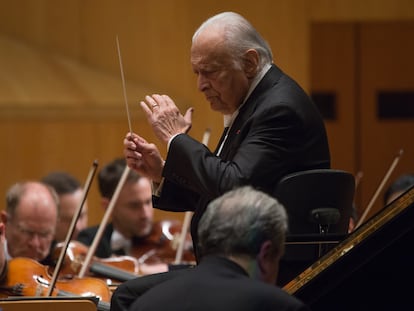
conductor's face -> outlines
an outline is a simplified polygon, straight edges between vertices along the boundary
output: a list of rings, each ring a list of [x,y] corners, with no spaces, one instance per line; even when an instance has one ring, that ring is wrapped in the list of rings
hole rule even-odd
[[[231,53],[223,44],[222,36],[218,32],[211,29],[206,29],[198,36],[191,49],[191,62],[193,70],[197,77],[198,89],[203,92],[208,102],[210,101],[211,109],[226,114],[231,114],[241,105],[248,91],[250,85],[250,81],[242,65],[235,61],[234,57]]]

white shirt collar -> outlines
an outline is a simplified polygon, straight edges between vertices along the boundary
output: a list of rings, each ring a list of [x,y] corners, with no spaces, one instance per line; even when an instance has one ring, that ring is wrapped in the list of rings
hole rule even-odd
[[[268,64],[263,67],[263,69],[255,76],[246,96],[243,101],[243,102],[233,114],[223,115],[224,121],[224,127],[231,127],[232,124],[234,120],[237,116],[241,107],[243,106],[253,91],[267,72],[271,67],[271,64]]]
[[[12,259],[12,258],[8,250],[7,241],[8,240],[5,240],[4,245],[4,251],[5,257],[7,261]]]
[[[121,250],[119,249],[124,249],[127,254],[131,247],[131,241],[130,239],[126,239],[119,231],[115,230],[114,230],[111,237],[111,247],[112,251]]]

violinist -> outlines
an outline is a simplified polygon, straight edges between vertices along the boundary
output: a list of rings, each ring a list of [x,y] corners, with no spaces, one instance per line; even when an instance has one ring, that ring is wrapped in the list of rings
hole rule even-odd
[[[69,173],[61,171],[55,171],[49,173],[41,179],[41,181],[53,187],[58,194],[60,203],[58,220],[55,235],[55,241],[58,242],[64,241],[69,230],[73,218],[77,209],[82,202],[83,194],[83,188],[79,180]],[[82,207],[81,213],[78,219],[72,235],[72,239],[76,239],[79,232],[86,228],[88,223],[88,206],[86,201]]]
[[[109,307],[110,291],[107,285],[101,280],[89,278],[79,279],[74,278],[68,279],[58,279],[54,287],[50,287],[52,279],[48,267],[54,263],[49,261],[53,258],[49,252],[54,238],[58,215],[59,198],[55,190],[47,184],[37,181],[24,181],[12,185],[6,193],[6,209],[1,212],[0,235],[1,250],[0,255],[0,269],[2,269],[3,282],[0,291],[0,296],[46,296],[50,288],[52,296],[96,296],[100,299],[98,303],[98,310],[107,311]]]
[[[17,257],[26,257],[37,261],[42,264],[49,265],[48,258],[55,232],[58,216],[58,212],[59,198],[53,188],[41,182],[35,181],[24,181],[12,185],[7,192],[6,197],[6,209],[1,212],[1,219],[5,226],[5,255],[7,260]]]
[[[391,203],[393,201],[401,195],[410,188],[414,186],[414,173],[406,173],[401,175],[391,183],[384,193],[383,200],[384,207]]]
[[[153,240],[154,236],[154,230],[158,227],[153,222],[152,189],[151,181],[147,178],[141,176],[134,171],[130,171],[115,203],[112,215],[111,222],[107,224],[102,237],[98,244],[95,254],[98,257],[103,258],[125,255],[136,257],[140,263],[140,272],[143,274],[149,274],[157,272],[163,272],[168,270],[168,264],[161,262],[151,265],[145,265],[144,260],[152,250],[151,244],[156,250],[158,242]],[[102,206],[105,210],[107,208],[124,171],[126,167],[126,160],[123,158],[116,158],[101,169],[98,175],[98,182]],[[99,226],[94,226],[81,231],[78,237],[78,241],[88,246],[92,244]],[[154,237],[161,242],[162,236]]]

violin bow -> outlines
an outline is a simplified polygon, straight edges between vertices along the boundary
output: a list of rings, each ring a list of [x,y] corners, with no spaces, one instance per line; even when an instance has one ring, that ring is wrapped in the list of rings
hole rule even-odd
[[[179,239],[176,255],[175,259],[174,264],[178,264],[181,263],[182,259],[183,253],[186,237],[188,230],[192,214],[191,210],[184,213],[185,214],[181,232]],[[203,137],[202,142],[207,148],[209,140],[211,132],[211,131],[208,127],[204,133]]]
[[[84,188],[83,195],[81,202],[76,211],[72,219],[66,238],[56,265],[54,271],[50,284],[48,291],[47,296],[51,296],[53,292],[59,273],[63,263],[64,257],[66,253],[67,249],[72,237],[77,222],[81,214],[82,209],[86,200],[89,190],[97,169],[98,165],[98,161],[96,159],[93,163],[88,175]]]
[[[86,256],[83,264],[79,272],[78,276],[82,277],[86,274],[86,270],[90,263],[104,232],[105,227],[108,222],[111,215],[120,192],[131,169],[126,165],[122,175],[114,193],[111,199],[108,207],[104,215],[96,234],[92,243],[89,248],[88,252]],[[120,69],[123,91],[124,98],[130,134],[132,135],[132,129],[130,116],[128,103],[127,99],[126,86],[123,67],[121,54],[118,36],[116,36],[116,43]]]
[[[355,192],[357,191],[358,187],[363,176],[363,172],[361,171],[360,171],[356,174],[355,179]]]
[[[367,207],[364,211],[364,212],[358,221],[355,227],[356,230],[364,221],[367,215],[371,209],[375,201],[382,190],[385,184],[388,180],[398,163],[400,159],[403,154],[403,149],[400,149],[398,153],[395,157],[377,189],[370,201]]]
[[[96,234],[92,243],[89,248],[84,260],[83,264],[78,275],[81,278],[85,276],[87,267],[88,267],[96,250],[97,246],[101,239],[105,229],[105,227],[111,215],[116,202],[119,196],[119,194],[124,184],[130,170],[128,166],[125,166],[123,173],[114,193],[111,199],[108,207],[100,224]]]

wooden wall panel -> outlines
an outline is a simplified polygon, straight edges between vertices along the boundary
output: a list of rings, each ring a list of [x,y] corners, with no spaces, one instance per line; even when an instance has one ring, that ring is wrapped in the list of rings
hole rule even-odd
[[[365,221],[384,206],[383,197],[385,191],[392,181],[402,174],[414,172],[414,150],[410,135],[414,128],[414,116],[408,117],[409,111],[414,111],[412,102],[406,103],[407,115],[401,114],[400,118],[390,117],[379,117],[379,96],[381,92],[410,92],[414,95],[414,81],[411,74],[414,69],[414,42],[406,39],[414,36],[414,22],[391,22],[343,23],[315,23],[312,27],[312,92],[322,92],[335,94],[337,113],[337,120],[326,120],[331,151],[333,167],[347,170],[353,173],[362,172],[363,176],[356,193],[355,203],[360,215],[365,215]],[[401,149],[404,153],[388,180],[383,180]],[[396,110],[400,102],[390,102],[389,108]],[[364,214],[368,205],[370,209],[368,214]],[[371,199],[375,203],[369,206]],[[379,189],[380,184],[384,187]]]
[[[356,77],[356,45],[355,41],[356,37],[355,26],[349,23],[313,23],[311,30],[311,93],[332,94],[334,97],[333,108],[335,112],[334,119],[325,119],[329,142],[331,155],[331,163],[333,168],[345,170],[356,175],[358,168],[356,161],[357,146],[356,139],[357,124],[355,103],[356,95],[355,85]]]
[[[39,118],[35,120],[17,119],[10,121],[2,120],[0,126],[0,139],[2,143],[1,154],[2,159],[1,164],[2,177],[0,181],[0,187],[5,195],[7,188],[17,181],[32,179],[37,180],[51,171],[62,170],[70,172],[82,182],[86,181],[90,169],[94,160],[98,160],[98,170],[104,165],[116,157],[122,156],[122,140],[128,130],[126,120],[117,118],[113,119],[77,120],[70,119],[62,120],[63,116],[59,121]],[[104,211],[101,209],[96,175],[88,197],[89,211],[89,223],[94,224],[99,223],[102,218]],[[155,219],[167,218],[173,218],[182,220],[183,215],[179,213],[171,213],[156,210]],[[145,122],[135,122],[134,127],[137,131],[151,135]]]
[[[195,77],[191,70],[189,56],[192,34],[202,21],[213,14],[226,10],[235,10],[246,16],[263,34],[273,48],[277,63],[306,87],[308,70],[306,53],[307,43],[305,1],[262,1],[260,7],[244,0],[235,4],[213,1],[199,4],[189,0],[169,1],[152,1],[77,0],[69,1],[41,0],[37,1],[18,0],[11,2],[0,2],[0,35],[6,36],[4,42],[20,42],[29,46],[22,55],[11,50],[4,51],[4,63],[9,70],[0,72],[0,78],[6,82],[0,90],[0,113],[2,138],[5,142],[0,161],[6,164],[0,190],[4,193],[10,184],[20,179],[39,178],[50,170],[65,169],[76,174],[77,178],[84,178],[93,159],[98,158],[100,163],[104,163],[120,152],[120,144],[127,126],[121,89],[119,66],[114,37],[119,36],[125,73],[128,84],[127,90],[131,111],[135,111],[132,129],[155,141],[139,111],[138,101],[146,94],[156,92],[169,94],[174,98],[182,111],[191,106],[195,106],[194,121],[191,135],[200,141],[206,128],[210,128],[212,132],[209,145],[214,148],[222,130],[222,117],[209,109],[209,105],[197,90]],[[97,196],[92,190],[91,196],[90,223],[93,224],[100,220]],[[12,137],[24,137],[23,133],[30,133],[30,139],[22,142]],[[10,62],[11,55],[15,56]]]
[[[414,41],[410,39],[414,37],[414,21],[410,22],[379,22],[365,23],[361,25],[360,48],[361,79],[360,84],[360,108],[359,113],[361,117],[361,145],[360,149],[361,165],[365,176],[362,184],[362,207],[366,207],[401,148],[405,151],[398,165],[388,181],[385,185],[384,189],[398,176],[403,173],[414,173],[414,147],[412,136],[414,129],[414,117],[408,118],[401,118],[379,119],[378,114],[378,93],[385,91],[404,92],[409,91],[414,93],[414,81],[413,77],[414,67]],[[383,190],[369,215],[373,214],[383,206]],[[400,104],[396,100],[395,105]],[[414,101],[409,104],[414,105]]]
[[[189,65],[189,51],[191,35],[197,26],[208,16],[224,10],[234,10],[246,16],[266,38],[273,49],[275,61],[308,90],[310,85],[309,53],[310,49],[310,26],[312,22],[325,21],[348,21],[400,19],[414,19],[414,2],[403,0],[348,1],[336,0],[270,0],[226,2],[216,0],[200,3],[189,0],[164,1],[160,0],[88,0],[57,1],[53,0],[16,0],[12,1],[0,1],[0,36],[39,48],[35,58],[42,58],[46,65],[53,53],[64,59],[65,64],[72,62],[88,68],[87,73],[76,66],[48,66],[48,74],[57,74],[54,79],[63,79],[70,93],[58,92],[55,83],[48,82],[41,66],[27,68],[33,60],[29,54],[8,64],[6,72],[0,60],[0,126],[2,142],[0,161],[5,166],[0,188],[1,193],[13,182],[22,178],[34,178],[57,166],[70,169],[81,179],[86,173],[84,167],[77,167],[86,162],[86,167],[96,157],[108,160],[116,154],[118,139],[124,135],[126,126],[115,42],[115,35],[119,35],[127,82],[145,91],[165,93],[173,95],[182,111],[191,106],[195,106],[194,123],[191,135],[199,140],[207,127],[212,129],[210,145],[215,146],[221,132],[222,122],[221,116],[211,111],[208,104],[196,89],[194,76]],[[128,86],[129,103],[133,108],[144,95]],[[136,112],[133,128],[142,128],[144,134],[151,138],[150,131],[144,129],[145,121],[140,119],[140,113]],[[71,145],[76,136],[70,136],[72,132],[82,135],[81,142],[75,146]],[[61,135],[68,138],[69,148],[58,139]],[[345,138],[345,133],[335,130],[335,137]],[[99,214],[99,209],[93,207],[90,214]],[[75,155],[75,149],[81,149],[79,155]],[[42,119],[43,112],[49,117]],[[9,51],[4,51],[4,55],[10,55]],[[27,76],[33,77],[28,82]],[[92,216],[92,223],[97,220]]]
[[[371,21],[386,20],[390,21],[403,20],[409,20],[414,18],[414,2],[410,0],[366,0],[362,1],[358,0],[309,0],[309,13],[313,21],[331,21],[352,22]]]

